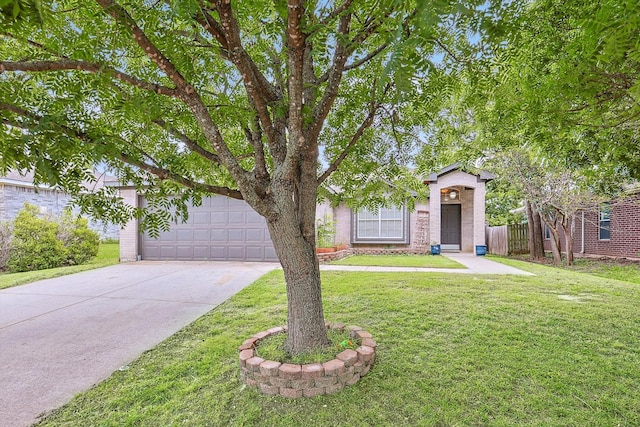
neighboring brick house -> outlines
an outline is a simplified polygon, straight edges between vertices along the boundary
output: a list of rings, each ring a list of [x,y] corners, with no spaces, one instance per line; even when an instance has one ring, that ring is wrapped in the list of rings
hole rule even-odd
[[[633,258],[640,258],[640,188],[629,192],[626,197],[619,198],[603,204],[597,208],[579,213],[575,219],[573,243],[575,255],[620,257]],[[545,250],[551,250],[548,230],[545,230]],[[561,232],[561,247],[563,251],[566,246],[563,234]]]
[[[71,200],[71,196],[63,192],[47,186],[40,186],[36,187],[33,182],[33,173],[28,173],[23,175],[16,171],[12,171],[8,174],[0,177],[0,221],[9,221],[13,220],[24,206],[27,203],[37,206],[46,213],[59,214],[68,206]],[[99,233],[102,238],[119,239],[119,226],[96,221],[89,219],[89,227]],[[102,180],[98,180],[97,186],[102,186]]]

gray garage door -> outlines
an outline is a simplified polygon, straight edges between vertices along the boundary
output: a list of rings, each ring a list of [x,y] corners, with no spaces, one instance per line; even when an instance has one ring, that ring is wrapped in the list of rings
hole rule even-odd
[[[170,231],[162,233],[156,240],[145,234],[141,236],[141,250],[142,258],[148,260],[206,260],[229,261],[278,261],[264,218],[251,209],[246,202],[220,196],[203,199],[201,206],[191,208],[187,223],[172,224]]]

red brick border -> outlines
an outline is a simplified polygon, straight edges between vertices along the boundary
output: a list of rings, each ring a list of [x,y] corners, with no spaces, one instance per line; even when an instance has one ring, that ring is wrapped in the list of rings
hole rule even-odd
[[[293,364],[285,364],[275,361],[266,360],[256,356],[255,348],[259,345],[260,340],[275,334],[286,332],[286,327],[277,327],[256,334],[252,337],[244,341],[238,349],[241,369],[241,378],[244,383],[257,389],[268,395],[278,395],[289,398],[310,397],[338,392],[345,387],[357,383],[362,377],[368,373],[375,360],[375,349],[377,345],[368,332],[357,326],[348,326],[351,337],[361,341],[361,345],[355,350],[347,349],[338,354],[336,358],[327,362],[301,365]],[[334,329],[345,330],[345,324],[327,324],[327,329]]]

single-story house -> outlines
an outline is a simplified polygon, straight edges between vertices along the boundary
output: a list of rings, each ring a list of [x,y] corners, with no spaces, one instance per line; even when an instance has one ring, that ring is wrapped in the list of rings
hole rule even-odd
[[[335,244],[345,244],[353,253],[389,251],[412,253],[426,253],[432,243],[441,244],[442,250],[473,252],[476,245],[485,245],[485,183],[495,177],[484,170],[477,175],[463,171],[460,165],[455,164],[430,175],[424,182],[430,189],[430,199],[417,202],[415,211],[411,212],[404,206],[393,208],[383,208],[376,212],[364,210],[356,212],[342,204],[333,209],[328,203],[318,205],[317,218],[322,219],[328,217],[335,222]],[[120,260],[223,260],[246,261],[277,261],[265,220],[250,208],[245,202],[220,196],[204,199],[201,206],[191,207],[188,222],[172,225],[171,230],[161,233],[157,239],[140,232],[137,221],[130,222],[120,232]],[[145,200],[131,187],[120,187],[120,197],[133,206],[144,206]]]
[[[635,258],[640,258],[640,187],[629,191],[625,196],[600,205],[597,209],[586,210],[578,214],[574,224],[573,245],[575,255]],[[544,246],[547,251],[551,250],[550,232],[545,226],[545,233]],[[562,252],[566,247],[563,232],[560,236]]]
[[[4,176],[0,176],[0,221],[11,221],[16,217],[19,211],[23,209],[25,203],[37,206],[44,212],[56,215],[61,213],[64,209],[68,207],[72,197],[68,194],[54,188],[44,185],[35,186],[33,180],[34,176],[32,172],[22,173],[13,170]],[[119,226],[89,219],[89,227],[95,231],[104,239],[119,239]],[[103,184],[103,179],[98,179],[97,188]]]

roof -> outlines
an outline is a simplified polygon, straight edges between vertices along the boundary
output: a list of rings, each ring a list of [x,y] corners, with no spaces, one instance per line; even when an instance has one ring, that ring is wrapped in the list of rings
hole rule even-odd
[[[34,183],[34,171],[21,171],[13,169],[4,176],[0,176],[0,184],[11,185],[22,187],[36,187]],[[89,182],[85,181],[81,184],[88,189],[97,189],[103,187],[107,182],[115,179],[105,173],[100,173],[94,170],[93,172],[97,182]],[[45,189],[55,189],[55,188],[47,184],[42,183],[37,185],[38,188]]]
[[[463,168],[462,163],[456,162],[442,169],[438,172],[431,173],[424,182],[426,184],[433,183],[437,183],[438,178],[449,173],[457,171],[461,171],[467,173]],[[487,182],[494,179],[495,175],[489,172],[484,170],[480,170],[478,174],[470,174],[476,176],[479,182]]]

